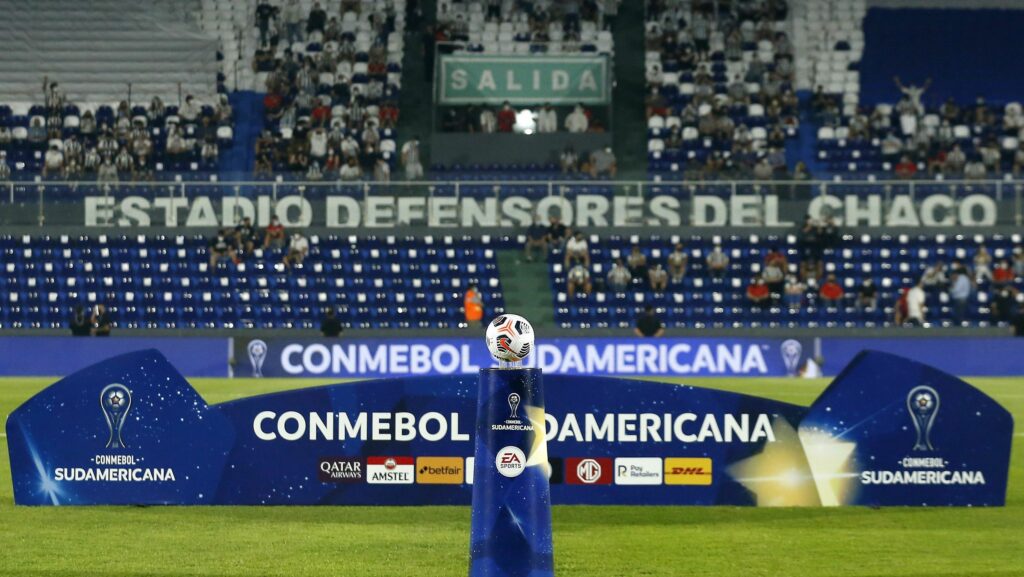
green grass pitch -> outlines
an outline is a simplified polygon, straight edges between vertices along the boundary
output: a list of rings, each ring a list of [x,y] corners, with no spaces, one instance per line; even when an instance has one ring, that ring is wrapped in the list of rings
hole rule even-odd
[[[554,507],[556,574],[561,577],[806,576],[880,577],[1024,576],[1024,443],[1019,425],[1013,452],[1008,500],[1006,508],[795,509],[634,507]],[[152,507],[30,508],[13,506],[5,437],[0,440],[0,575],[24,577],[107,576],[304,576],[455,577],[467,574],[469,511],[467,507],[392,508],[298,507]],[[809,404],[827,382],[774,379],[687,379],[687,383]],[[313,380],[193,379],[193,383],[211,404],[255,394],[327,383]],[[1024,379],[968,379],[1006,406],[1020,423],[1024,418]],[[4,419],[19,404],[54,379],[0,378],[0,414]]]

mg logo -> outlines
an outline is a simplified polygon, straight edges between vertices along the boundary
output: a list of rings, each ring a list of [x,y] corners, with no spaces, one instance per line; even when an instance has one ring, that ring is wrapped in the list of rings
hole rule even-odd
[[[581,481],[587,484],[592,484],[596,482],[601,478],[602,470],[600,463],[593,459],[583,459],[577,466],[576,472]]]

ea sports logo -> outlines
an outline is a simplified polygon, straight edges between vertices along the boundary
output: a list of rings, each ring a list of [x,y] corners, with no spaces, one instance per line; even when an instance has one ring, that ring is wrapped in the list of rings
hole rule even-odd
[[[600,480],[602,472],[602,467],[595,459],[584,459],[577,464],[576,474],[583,483],[592,484]]]
[[[499,450],[495,458],[495,464],[496,468],[501,475],[510,478],[518,477],[525,469],[526,457],[523,451],[515,446],[507,446]]]

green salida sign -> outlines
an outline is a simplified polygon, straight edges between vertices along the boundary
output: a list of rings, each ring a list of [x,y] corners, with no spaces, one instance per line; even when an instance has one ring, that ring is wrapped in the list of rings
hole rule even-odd
[[[581,102],[594,105],[609,103],[608,60],[603,56],[485,55],[443,55],[440,60],[438,86],[438,103],[450,105],[486,103],[499,104],[506,100],[513,104],[536,104],[548,102],[555,104],[569,104]]]

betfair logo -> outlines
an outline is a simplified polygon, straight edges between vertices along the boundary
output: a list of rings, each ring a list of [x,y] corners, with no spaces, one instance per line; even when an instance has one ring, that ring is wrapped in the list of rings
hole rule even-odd
[[[666,485],[712,485],[712,460],[708,458],[666,458],[664,464],[664,481]]]
[[[421,484],[462,484],[464,480],[464,460],[460,457],[421,457],[416,460],[417,482]]]

